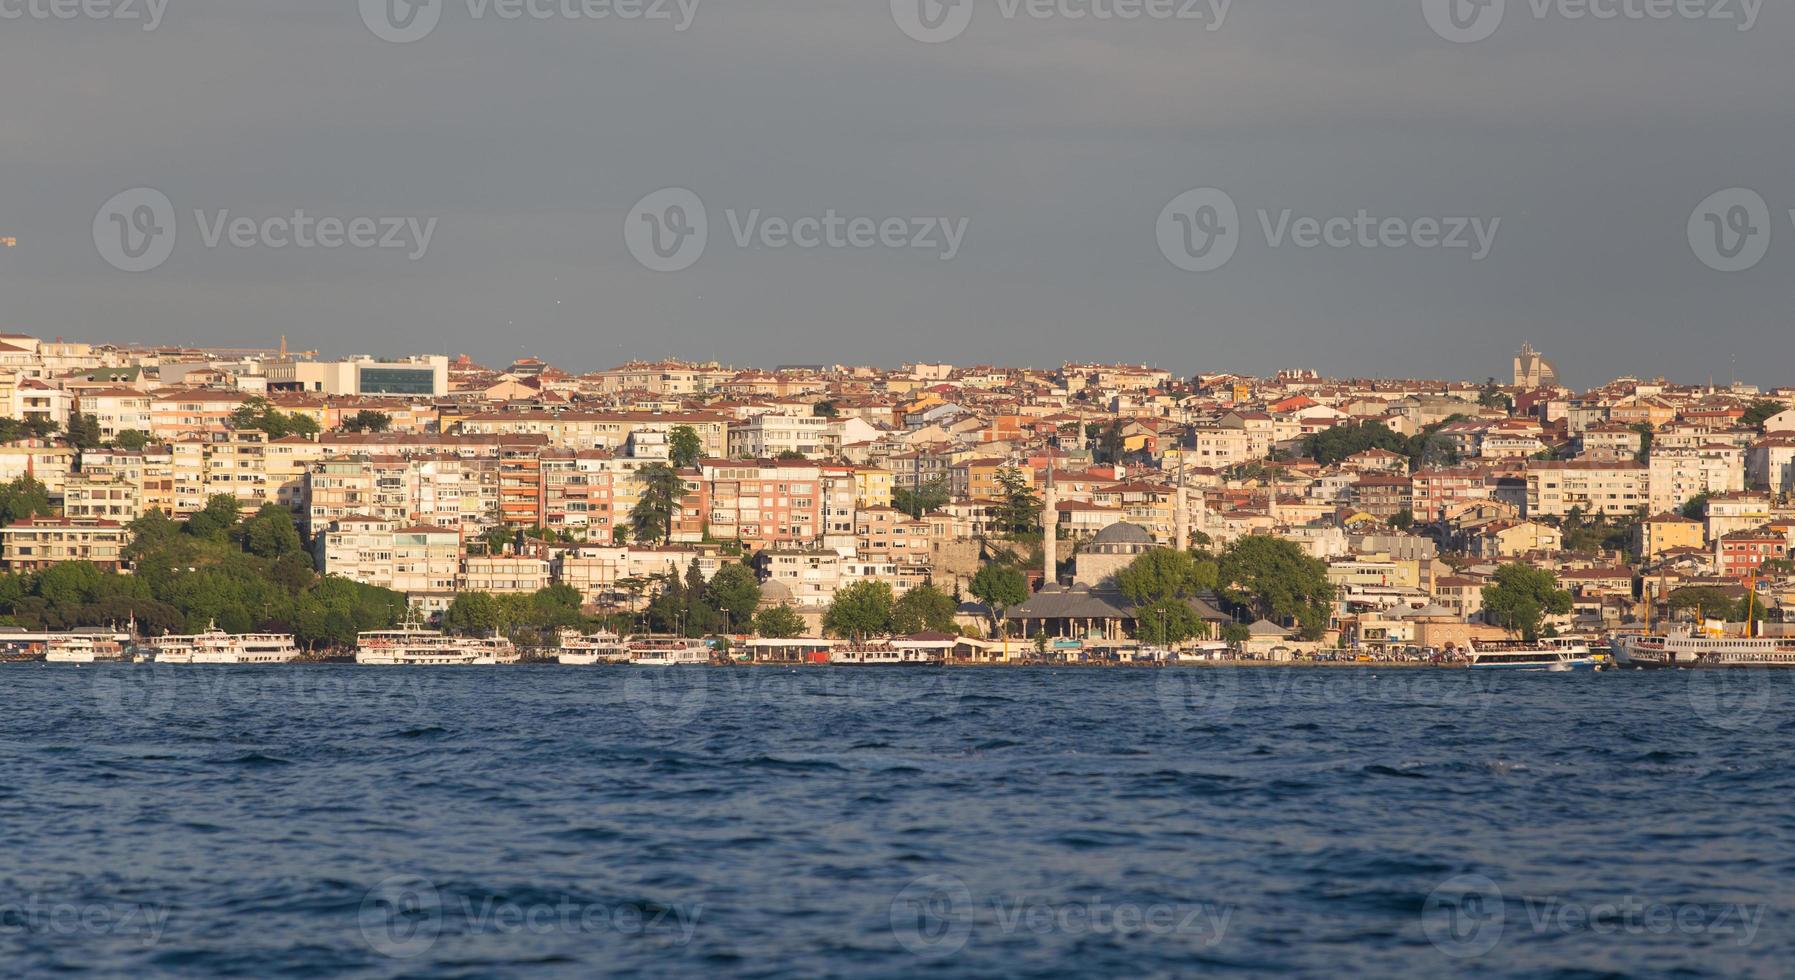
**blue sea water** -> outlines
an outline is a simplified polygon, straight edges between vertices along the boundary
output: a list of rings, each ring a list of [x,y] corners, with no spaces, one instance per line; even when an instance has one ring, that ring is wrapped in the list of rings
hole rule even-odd
[[[931,976],[1046,977],[1238,975],[1779,976],[1795,963],[1795,675],[1760,673],[1525,675],[1375,668],[1231,670],[193,667],[16,665],[0,669],[0,829],[0,971],[8,975],[223,976]]]

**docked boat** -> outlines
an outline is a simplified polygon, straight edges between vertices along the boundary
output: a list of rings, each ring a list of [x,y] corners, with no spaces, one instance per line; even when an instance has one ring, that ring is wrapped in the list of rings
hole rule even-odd
[[[1567,637],[1534,642],[1514,641],[1496,641],[1474,642],[1467,654],[1467,665],[1470,669],[1483,670],[1497,669],[1560,672],[1596,669],[1598,662],[1587,643],[1579,638]]]
[[[397,629],[359,633],[355,663],[365,665],[404,666],[486,666],[518,663],[522,656],[509,639],[502,637],[468,637],[454,636],[412,624],[406,624]]]
[[[833,665],[860,666],[913,665],[927,665],[940,662],[929,650],[876,645],[853,645],[834,648],[829,655],[829,662]]]
[[[1616,666],[1646,669],[1795,667],[1795,639],[1724,635],[1721,631],[1684,628],[1655,634],[1616,636],[1614,643],[1614,661]]]
[[[557,657],[559,663],[563,665],[589,666],[599,664],[623,663],[630,660],[630,649],[618,634],[607,632],[585,635],[573,630],[565,630],[560,635],[560,644]]]
[[[79,630],[68,633],[48,635],[45,639],[42,658],[49,663],[67,663],[84,664],[113,662],[117,663],[130,662],[129,634],[103,630]]]
[[[169,635],[149,640],[145,645],[152,661],[159,664],[228,665],[284,664],[298,659],[300,652],[291,634],[232,634],[219,630],[214,622],[203,633],[188,635]]]
[[[628,647],[629,664],[637,666],[702,666],[710,663],[712,651],[708,644],[698,640],[669,640],[651,639],[632,642]]]

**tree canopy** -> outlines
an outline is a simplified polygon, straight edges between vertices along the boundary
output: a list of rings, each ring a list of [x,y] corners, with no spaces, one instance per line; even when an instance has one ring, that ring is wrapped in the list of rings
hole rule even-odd
[[[1571,612],[1573,599],[1570,593],[1559,588],[1555,577],[1551,572],[1520,563],[1511,563],[1498,569],[1492,583],[1482,589],[1483,604],[1487,615],[1498,625],[1529,640],[1538,639],[1542,621],[1546,615],[1562,615]]]
[[[1218,579],[1225,597],[1232,602],[1249,606],[1259,615],[1279,620],[1296,620],[1304,639],[1318,640],[1327,630],[1334,590],[1327,578],[1326,563],[1307,555],[1297,543],[1285,539],[1263,536],[1250,536],[1236,541],[1219,558]]]
[[[889,635],[892,631],[892,620],[894,601],[892,590],[886,582],[875,580],[864,580],[839,590],[825,613],[823,623],[825,630],[838,636],[862,639],[867,637]]]

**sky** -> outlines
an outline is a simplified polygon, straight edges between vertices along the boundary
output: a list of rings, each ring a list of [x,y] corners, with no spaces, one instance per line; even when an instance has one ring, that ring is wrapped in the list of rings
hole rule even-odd
[[[0,240],[0,329],[80,340],[317,348],[331,354],[466,353],[491,364],[530,354],[575,371],[666,355],[736,364],[1127,361],[1189,373],[1310,368],[1331,376],[1505,377],[1514,350],[1531,340],[1579,387],[1624,374],[1795,385],[1795,9],[1748,0],[580,0],[0,0]]]

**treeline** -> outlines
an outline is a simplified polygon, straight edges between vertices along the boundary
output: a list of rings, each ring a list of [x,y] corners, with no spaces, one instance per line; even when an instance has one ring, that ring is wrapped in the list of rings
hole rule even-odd
[[[1402,436],[1378,422],[1338,425],[1311,435],[1302,440],[1303,453],[1323,465],[1338,463],[1352,456],[1375,449],[1380,449],[1406,456],[1411,470],[1452,465],[1459,461],[1449,441],[1438,437],[1437,433],[1446,426],[1466,418],[1462,415],[1454,415],[1412,436]]]
[[[407,604],[403,594],[317,574],[286,508],[268,504],[248,520],[240,519],[236,498],[218,494],[187,522],[175,522],[157,509],[129,525],[134,537],[124,556],[135,565],[135,575],[109,572],[89,562],[63,562],[37,573],[0,574],[0,621],[28,628],[58,630],[85,626],[122,628],[133,620],[144,635],[198,632],[213,624],[230,633],[266,632],[289,633],[306,649],[352,648],[358,632],[393,627],[403,616]]]

